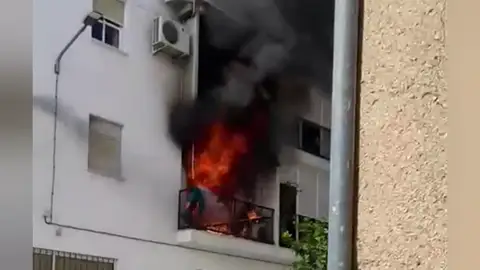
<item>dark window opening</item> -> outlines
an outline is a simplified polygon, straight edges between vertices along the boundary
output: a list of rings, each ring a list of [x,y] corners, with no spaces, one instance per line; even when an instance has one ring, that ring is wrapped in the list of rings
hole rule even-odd
[[[313,122],[309,121],[305,119],[299,119],[298,124],[298,141],[297,148],[318,157],[330,160],[330,129],[319,125]]]
[[[92,38],[99,40],[99,41],[103,41],[103,23],[100,22],[96,22],[92,27]]]
[[[92,27],[92,38],[93,38],[113,47],[119,48],[120,40],[120,31],[121,27],[119,24],[107,19],[102,19],[95,23]]]
[[[119,46],[119,29],[117,28],[115,28],[109,25],[105,25],[105,43],[114,47],[118,48]]]

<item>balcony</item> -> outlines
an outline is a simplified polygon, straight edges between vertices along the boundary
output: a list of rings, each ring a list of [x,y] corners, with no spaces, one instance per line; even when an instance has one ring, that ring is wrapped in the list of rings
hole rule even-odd
[[[266,244],[274,245],[274,209],[268,208],[244,201],[236,199],[232,200],[226,204],[218,203],[214,195],[204,192],[205,202],[205,208],[201,216],[197,214],[199,210],[192,206],[189,210],[187,200],[188,190],[184,189],[179,192],[178,217],[178,229],[181,230],[191,229],[205,231],[213,234],[234,236],[235,237]]]
[[[216,196],[206,191],[202,192],[205,198],[205,207],[201,216],[197,215],[196,211],[188,208],[187,198],[190,193],[186,190],[180,190],[178,198],[178,226],[177,241],[179,245],[223,254],[267,261],[288,265],[294,261],[295,256],[292,250],[275,245],[274,236],[274,210],[270,208],[257,205],[236,199],[227,204],[219,203]]]

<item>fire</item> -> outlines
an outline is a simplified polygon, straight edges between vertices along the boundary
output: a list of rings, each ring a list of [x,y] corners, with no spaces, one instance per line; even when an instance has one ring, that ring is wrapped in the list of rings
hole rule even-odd
[[[230,233],[230,229],[228,225],[229,224],[219,224],[217,225],[207,225],[207,231],[214,234],[228,234]]]
[[[251,207],[237,205],[236,196],[244,196],[250,199],[247,194],[253,186],[251,181],[256,181],[256,173],[258,169],[258,160],[254,158],[256,148],[259,143],[263,142],[268,135],[267,125],[269,120],[267,110],[255,103],[251,108],[246,109],[245,115],[233,121],[224,122],[218,121],[201,130],[196,140],[186,154],[187,176],[188,187],[206,189],[215,194],[219,209],[229,213],[224,216],[216,217],[210,214],[216,211],[208,211],[200,218],[196,217],[196,227],[215,234],[224,234],[247,238],[252,238],[253,225],[264,219],[255,212]],[[211,196],[209,192],[203,196]],[[209,204],[210,208],[216,204]]]
[[[247,142],[245,136],[239,133],[235,133],[231,131],[221,122],[217,122],[210,127],[208,132],[208,136],[204,146],[196,150],[196,145],[190,150],[189,157],[190,169],[187,176],[191,186],[203,186],[211,190],[224,186],[228,181],[232,180],[230,174],[231,170],[235,163],[241,155],[247,152]]]
[[[242,226],[241,230],[238,232],[238,236],[249,238],[251,237],[251,225],[257,223],[262,217],[255,212],[255,210],[251,210],[246,213],[247,217],[244,219],[232,220],[232,222],[241,224]],[[213,234],[222,235],[227,235],[231,233],[229,224],[225,223],[212,223],[207,225],[206,226],[206,231]]]
[[[247,215],[247,216],[250,221],[260,219],[258,218],[262,218],[253,210],[252,210],[248,212]]]

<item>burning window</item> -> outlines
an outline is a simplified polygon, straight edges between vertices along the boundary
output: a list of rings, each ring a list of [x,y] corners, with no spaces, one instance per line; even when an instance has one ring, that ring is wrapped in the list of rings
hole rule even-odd
[[[172,106],[169,122],[171,138],[183,151],[184,167],[187,183],[187,189],[181,192],[180,199],[181,210],[179,225],[183,228],[187,227],[235,235],[248,238],[265,236],[273,242],[273,210],[253,204],[258,186],[261,181],[272,181],[272,177],[261,177],[272,175],[280,164],[280,154],[284,145],[293,143],[295,136],[295,118],[309,110],[310,98],[310,91],[312,80],[298,73],[292,72],[292,68],[299,70],[299,63],[294,61],[295,57],[290,57],[292,52],[299,52],[293,32],[279,12],[274,12],[279,20],[275,20],[279,25],[270,29],[271,25],[239,24],[231,27],[230,38],[221,38],[217,36],[227,31],[214,31],[219,26],[235,25],[235,21],[222,21],[228,19],[212,6],[206,6],[200,13],[198,84],[198,95],[194,102],[188,103],[179,101]]]

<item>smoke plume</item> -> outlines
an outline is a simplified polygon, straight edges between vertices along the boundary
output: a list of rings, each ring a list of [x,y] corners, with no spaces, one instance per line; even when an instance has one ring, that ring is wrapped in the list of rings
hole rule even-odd
[[[333,19],[333,6],[325,1],[316,14],[307,11],[318,8],[318,4],[308,0],[295,1],[251,0],[238,1],[228,0],[212,0],[205,3],[200,15],[198,96],[193,103],[176,102],[170,109],[170,124],[169,128],[172,139],[187,154],[186,161],[197,152],[207,151],[206,141],[211,140],[212,127],[221,122],[233,135],[229,138],[240,136],[246,140],[246,150],[237,156],[235,161],[229,163],[228,174],[222,175],[227,179],[222,182],[223,187],[210,187],[220,189],[218,195],[233,196],[240,193],[251,200],[258,181],[269,178],[260,176],[272,174],[277,167],[288,162],[294,162],[293,154],[288,152],[286,146],[296,144],[296,119],[311,110],[310,95],[313,88],[329,93],[331,72],[331,38]],[[185,162],[185,170],[189,171],[192,163]],[[195,163],[198,156],[189,161]]]

